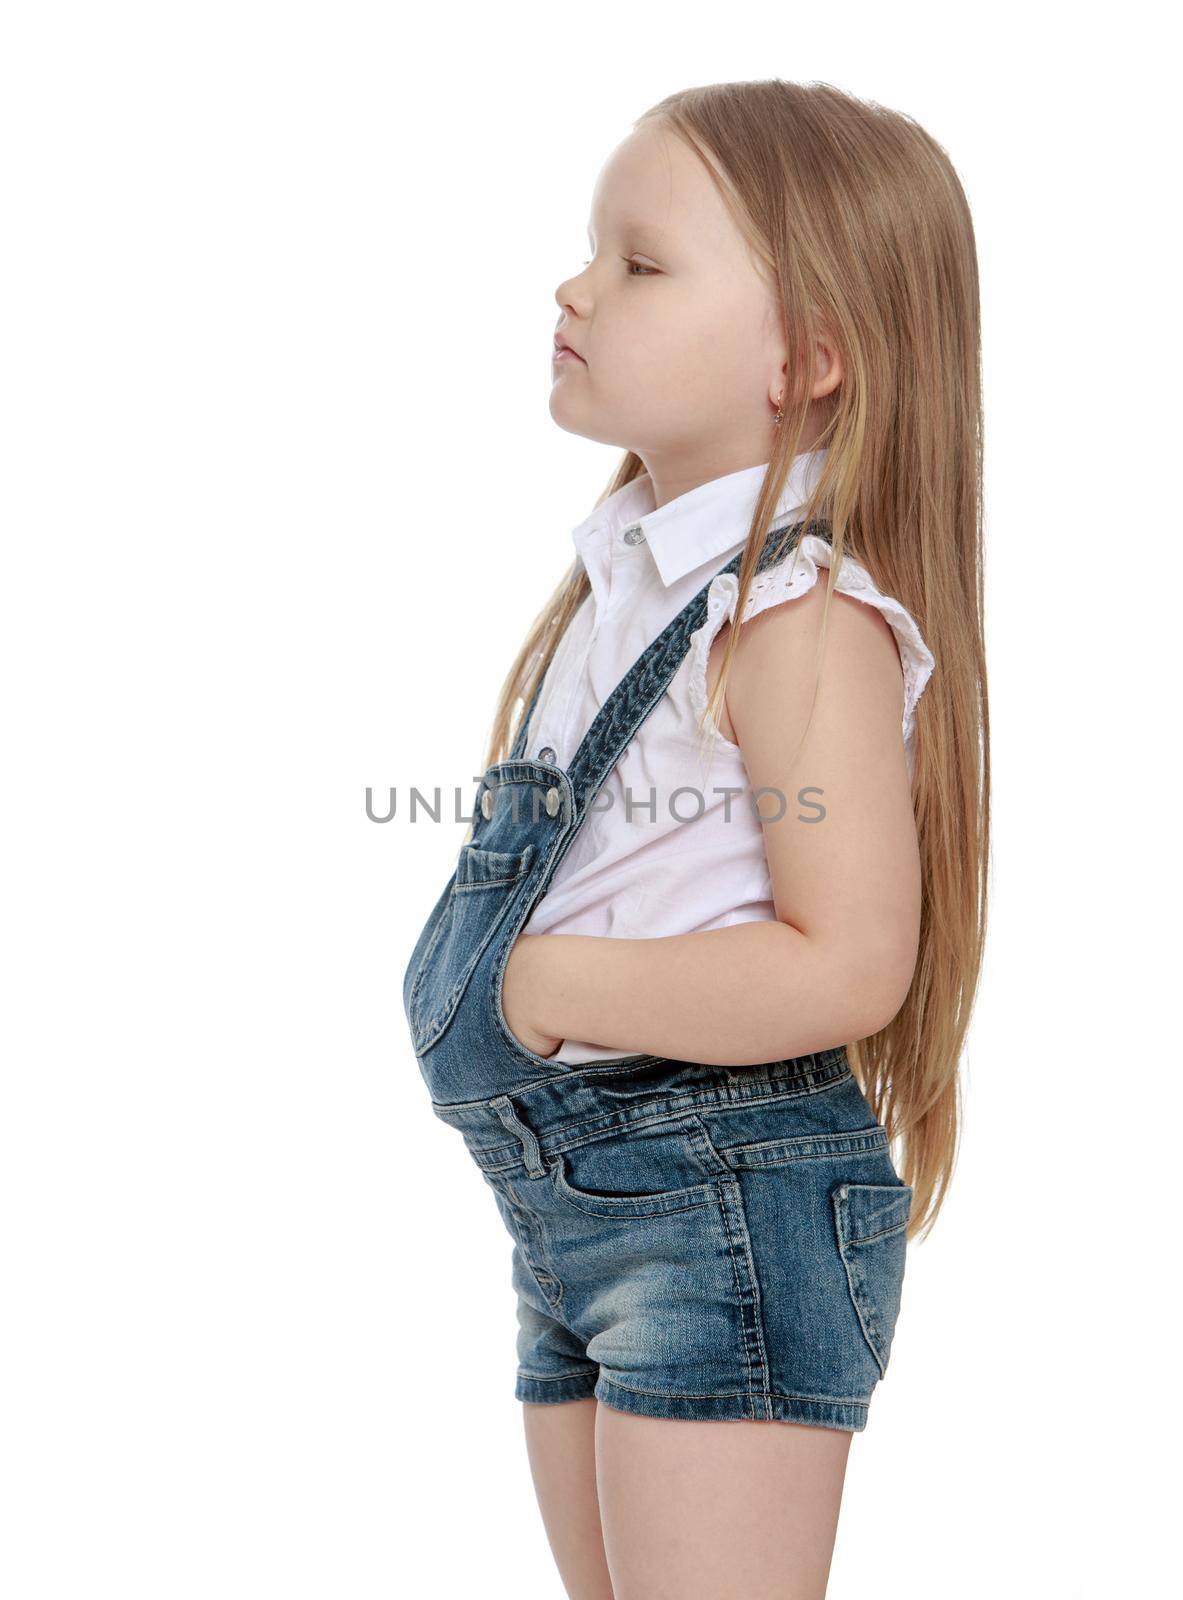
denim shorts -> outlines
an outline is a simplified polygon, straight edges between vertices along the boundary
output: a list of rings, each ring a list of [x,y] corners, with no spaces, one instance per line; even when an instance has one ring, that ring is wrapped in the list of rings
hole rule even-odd
[[[511,1094],[433,1109],[461,1134],[494,1195],[512,1242],[512,1281],[517,1295],[516,1398],[542,1404],[594,1397],[625,1411],[666,1418],[785,1420],[855,1431],[865,1428],[872,1391],[887,1368],[901,1297],[912,1190],[900,1182],[886,1139],[840,1047],[764,1066],[734,1069],[658,1059],[641,1068],[574,1070]]]

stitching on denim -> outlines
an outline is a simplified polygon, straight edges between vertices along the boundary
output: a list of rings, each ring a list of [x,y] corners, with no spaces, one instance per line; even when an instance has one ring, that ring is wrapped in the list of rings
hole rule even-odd
[[[840,1186],[832,1191],[832,1210],[839,1251],[844,1267],[850,1299],[866,1341],[882,1377],[886,1375],[886,1360],[881,1354],[876,1340],[879,1334],[879,1319],[874,1300],[868,1289],[861,1263],[848,1253],[847,1244],[861,1242],[850,1240],[848,1206]]]
[[[526,1265],[552,1313],[558,1313],[564,1298],[565,1286],[561,1278],[550,1269],[543,1234],[534,1217],[530,1217],[524,1221],[523,1243],[519,1245]],[[553,1296],[547,1285],[551,1286],[554,1291]]]
[[[688,1111],[725,1103],[712,1099],[702,1100],[703,1091],[689,1091],[687,1095],[677,1095],[638,1102],[637,1106],[568,1123],[551,1124],[539,1134],[540,1143],[553,1154],[559,1149],[578,1148],[603,1136],[639,1129],[649,1129],[667,1122],[675,1124],[685,1119]],[[745,1101],[745,1108],[776,1104],[801,1097],[796,1091],[786,1094]],[[635,1114],[647,1106],[655,1108],[647,1115]],[[562,1145],[553,1144],[556,1137],[564,1139]]]
[[[724,1191],[724,1182],[721,1178],[716,1183],[717,1198],[723,1221],[724,1233],[727,1243],[729,1260],[732,1267],[733,1281],[740,1320],[741,1343],[743,1348],[743,1359],[747,1383],[747,1401],[754,1416],[755,1408],[751,1354],[748,1348],[748,1328],[744,1310],[744,1298],[730,1229],[728,1225],[726,1195]],[[767,1369],[762,1360],[761,1375],[763,1381],[767,1383]]]
[[[812,1135],[807,1142],[827,1146],[814,1152],[796,1154],[780,1159],[749,1163],[741,1159],[737,1164],[727,1163],[731,1170],[763,1171],[804,1161],[833,1159],[836,1154],[876,1154],[888,1149],[886,1138],[866,1134]],[[650,1129],[668,1120],[676,1126],[676,1119],[654,1118],[638,1123],[629,1123],[626,1128],[606,1130],[602,1136],[591,1135],[556,1147],[540,1146],[543,1158],[582,1148],[609,1138],[615,1133],[627,1133],[638,1127]],[[529,1173],[517,1155],[520,1145],[496,1146],[497,1152],[510,1158],[494,1165],[478,1159],[478,1164],[495,1173],[519,1169],[526,1176],[542,1176]],[[760,1146],[718,1147],[720,1156],[743,1155]],[[482,1147],[473,1154],[479,1158],[488,1154],[493,1147]],[[794,1141],[771,1141],[769,1147],[774,1148]],[[887,1233],[898,1231],[895,1227],[883,1231]]]
[[[784,1076],[776,1081],[775,1088],[779,1097],[792,1097],[818,1092],[855,1076],[846,1061],[829,1063],[816,1069],[806,1069],[798,1077]],[[762,1080],[746,1085],[742,1078],[745,1068],[725,1068],[736,1077],[731,1083],[717,1085],[710,1089],[690,1088],[684,1091],[687,1095],[706,1095],[709,1101],[719,1089],[726,1089],[726,1102],[741,1104],[757,1102],[768,1096],[755,1092],[768,1087]],[[564,1082],[586,1078],[592,1082],[630,1076],[642,1062],[663,1063],[674,1059],[653,1055],[606,1070],[594,1063],[582,1064],[564,1074]]]
[[[701,1209],[711,1206],[711,1183],[651,1194],[623,1195],[597,1195],[574,1186],[565,1175],[560,1152],[549,1168],[552,1184],[559,1197],[581,1212],[610,1220],[615,1217],[637,1220],[650,1220],[663,1216]],[[701,1193],[702,1198],[693,1200],[684,1197]]]
[[[544,1376],[518,1371],[515,1376],[523,1381],[541,1383],[556,1383],[565,1382],[571,1379],[589,1375],[599,1375],[600,1367],[596,1366],[578,1370],[569,1374]]]
[[[683,1120],[689,1110],[734,1105],[730,1098],[721,1099],[704,1090],[691,1090],[671,1097],[659,1096],[618,1112],[604,1113],[572,1122],[550,1124],[541,1131],[535,1130],[544,1156],[579,1148],[600,1138]],[[503,1141],[495,1145],[480,1146],[470,1151],[477,1163],[489,1170],[504,1171],[523,1164],[519,1161],[486,1161],[483,1157],[516,1156],[518,1144]],[[744,1099],[741,1109],[774,1106],[801,1098],[804,1091],[792,1090],[787,1092]],[[795,1136],[811,1141],[849,1139],[856,1140],[875,1133],[875,1128],[839,1134]],[[441,1107],[436,1113],[446,1123],[449,1119],[442,1111],[476,1110],[483,1115],[490,1102],[482,1100]],[[882,1136],[873,1148],[886,1148],[886,1134],[881,1125],[876,1124]],[[772,1146],[791,1143],[792,1139],[761,1142]],[[654,1108],[649,1115],[636,1115],[647,1106]],[[747,1150],[753,1146],[722,1147],[731,1150]],[[815,1159],[800,1155],[792,1159]],[[827,1152],[822,1152],[816,1159],[824,1158]],[[523,1091],[510,1089],[510,1095]]]
[[[710,1393],[694,1393],[651,1390],[627,1383],[600,1370],[607,1385],[665,1400],[679,1401],[684,1400],[744,1398],[750,1391],[717,1391]],[[858,1408],[866,1407],[869,1403],[866,1398],[803,1395],[770,1390],[756,1391],[761,1398],[793,1400],[833,1407],[852,1406]]]
[[[453,894],[466,894],[494,888],[505,887],[517,881],[528,872],[528,868],[522,867],[516,872],[506,877],[494,878],[453,885]]]
[[[419,1024],[417,1028],[418,1037],[415,1042],[416,1054],[424,1054],[437,1043],[453,1019],[460,999],[475,975],[485,952],[501,927],[514,900],[514,894],[507,893],[504,905],[497,910],[476,949],[468,959],[464,968],[447,995],[437,1006],[432,1022],[426,1026]],[[428,956],[432,951],[448,914],[446,910],[434,934],[429,951],[425,953],[416,982],[416,992],[421,977],[428,969]],[[453,884],[452,895],[456,895],[457,885]]]
[[[517,1203],[511,1195],[498,1191],[517,1227],[517,1232],[510,1231],[515,1246],[523,1264],[551,1312],[557,1311],[563,1299],[564,1286],[561,1280],[543,1265],[535,1265],[534,1251],[539,1242],[533,1222]],[[553,1298],[546,1288],[546,1282],[555,1285],[558,1291]],[[540,1250],[539,1255],[540,1262],[546,1258]]]
[[[711,1170],[714,1178],[727,1182],[734,1181],[733,1171],[714,1144],[705,1126],[697,1115],[691,1113],[684,1118],[683,1127],[697,1155]]]
[[[854,1244],[868,1243],[904,1230],[908,1226],[913,1192],[909,1185],[877,1185],[848,1181],[846,1187],[849,1191],[872,1189],[889,1190],[895,1198],[887,1201],[869,1220],[874,1223],[881,1216],[892,1215],[900,1210],[902,1197],[907,1196],[907,1202],[902,1208],[905,1214],[902,1222],[894,1223],[873,1233],[850,1234],[850,1242]]]
[[[832,1081],[833,1076],[853,1075],[844,1045],[813,1052],[803,1052],[800,1057],[783,1059],[812,1060],[820,1064],[802,1070],[795,1078],[788,1075],[781,1075],[780,1082],[798,1081],[803,1085]],[[591,1062],[576,1065],[566,1076],[573,1077],[584,1075],[605,1079],[628,1074],[632,1069],[632,1065],[606,1065],[601,1062]],[[761,1063],[751,1068],[739,1067],[724,1067],[738,1085],[745,1076],[755,1077],[760,1067],[779,1063]],[[656,1062],[676,1062],[676,1058],[654,1055],[644,1058]]]
[[[871,1234],[850,1235],[848,1241],[852,1245],[856,1246],[875,1242],[906,1230],[909,1219],[905,1218],[903,1222]]]
[[[881,1125],[874,1129],[804,1136],[719,1147],[728,1159],[738,1157],[738,1165],[746,1170],[763,1170],[802,1161],[832,1159],[834,1155],[867,1153],[872,1154],[888,1150],[889,1145],[885,1129]],[[772,1152],[788,1149],[788,1154],[774,1158]],[[790,1148],[798,1145],[806,1148],[795,1150]],[[748,1161],[749,1156],[756,1156],[756,1160]]]
[[[749,1106],[821,1092],[853,1078],[854,1074],[848,1063],[835,1062],[802,1075],[799,1086],[786,1086],[794,1080],[780,1080],[773,1094],[744,1093],[745,1086],[736,1084],[718,1085],[713,1088],[692,1088],[678,1092],[672,1097],[655,1095],[654,1104],[671,1104],[695,1096],[702,1105]],[[526,1079],[506,1088],[503,1092],[513,1095],[523,1095],[533,1090],[558,1084],[579,1083],[586,1088],[585,1078],[591,1082],[629,1076],[642,1067],[669,1061],[667,1057],[647,1055],[637,1057],[609,1071],[598,1070],[593,1063],[555,1072],[553,1077]],[[467,1101],[432,1104],[445,1111],[483,1114],[489,1103],[487,1096]],[[549,1058],[537,1057],[538,1063],[553,1069],[564,1066]]]
[[[770,1371],[763,1319],[763,1298],[751,1247],[751,1240],[739,1180],[732,1177],[718,1180],[719,1196],[733,1269],[743,1328],[746,1366],[749,1384],[749,1402],[754,1416],[757,1392],[765,1401],[765,1412],[769,1411],[767,1393]],[[751,1324],[756,1340],[760,1381],[764,1387],[759,1392],[752,1387],[752,1358],[747,1350],[748,1334],[745,1297],[740,1283],[731,1220],[728,1208],[729,1198],[738,1214],[739,1229],[751,1286]],[[704,1128],[704,1137],[710,1142]]]
[[[537,853],[536,845],[528,842],[520,851],[501,851],[489,850],[479,843],[470,843],[462,847],[454,871],[454,891],[462,891],[507,885],[515,882],[530,871]],[[497,878],[461,878],[460,866],[471,862],[506,864],[506,868]]]
[[[748,1378],[751,1412],[755,1416],[757,1391],[753,1387],[753,1364],[748,1335],[754,1336],[760,1384],[766,1388],[770,1375],[763,1315],[763,1296],[755,1263],[741,1185],[723,1154],[715,1145],[706,1126],[697,1115],[692,1114],[686,1119],[692,1143],[700,1156],[714,1163],[719,1171],[715,1186],[733,1271],[737,1305],[739,1309],[745,1366]],[[741,1278],[737,1256],[737,1243],[744,1250],[746,1280],[750,1288],[746,1294]],[[766,1421],[771,1419],[767,1402],[765,1402]]]
[[[455,870],[448,884],[450,884],[449,894],[428,944],[422,955],[409,995],[407,1008],[418,1030],[417,1003],[420,990],[445,924],[452,920],[454,904],[451,891],[455,889]]]
[[[545,1239],[541,1226],[532,1218],[533,1231],[531,1237],[533,1250],[537,1250],[538,1260],[541,1264],[537,1267],[528,1259],[533,1274],[551,1310],[557,1320],[561,1320],[560,1313],[563,1307],[565,1292],[565,1282],[550,1269]],[[555,1291],[553,1297],[547,1292],[546,1284],[550,1284]]]

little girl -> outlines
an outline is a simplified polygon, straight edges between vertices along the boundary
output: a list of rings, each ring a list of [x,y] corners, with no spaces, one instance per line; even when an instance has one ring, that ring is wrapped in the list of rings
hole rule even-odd
[[[716,84],[673,94],[642,116],[600,173],[590,213],[590,259],[558,288],[551,413],[561,428],[625,450],[605,497],[573,530],[574,561],[521,647],[503,689],[470,832],[412,953],[402,989],[413,1045],[437,1115],[462,1133],[510,1231],[518,1318],[516,1384],[541,1511],[567,1593],[582,1600],[824,1595],[850,1442],[889,1363],[910,1239],[940,1211],[958,1134],[958,1065],[982,959],[988,842],[989,745],[981,602],[981,434],[978,285],[971,215],[948,156],[912,119],[822,85],[769,81]]]

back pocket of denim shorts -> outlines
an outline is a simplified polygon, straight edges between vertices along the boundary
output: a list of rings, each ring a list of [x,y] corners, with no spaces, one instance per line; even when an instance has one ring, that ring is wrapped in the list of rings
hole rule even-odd
[[[832,1190],[831,1196],[838,1246],[845,1268],[850,1293],[863,1333],[882,1374],[886,1374],[895,1327],[901,1303],[906,1257],[906,1229],[910,1217],[913,1189],[906,1185],[843,1182]]]

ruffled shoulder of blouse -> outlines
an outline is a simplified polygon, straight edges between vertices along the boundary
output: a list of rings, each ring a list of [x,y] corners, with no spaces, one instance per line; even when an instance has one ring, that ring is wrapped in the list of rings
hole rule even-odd
[[[849,554],[844,554],[834,588],[876,608],[891,626],[899,651],[904,684],[902,729],[911,772],[915,707],[934,670],[935,662],[914,618],[898,600],[880,591],[865,568]],[[829,568],[832,553],[829,543],[818,535],[808,535],[781,561],[754,576],[744,608],[743,622],[772,606],[806,593],[817,581],[820,568]],[[696,721],[701,719],[707,710],[706,665],[712,642],[725,622],[733,621],[739,582],[734,573],[722,573],[711,582],[706,621],[691,637],[689,695]]]

